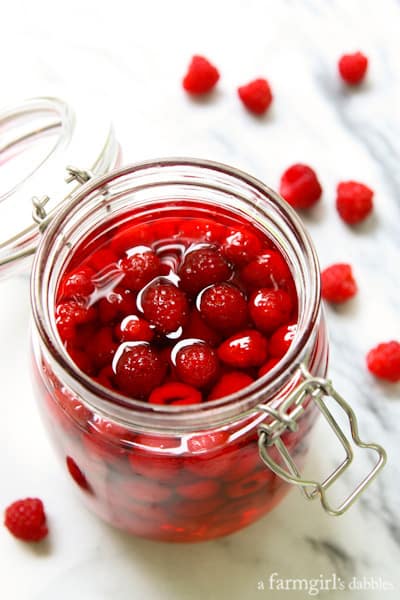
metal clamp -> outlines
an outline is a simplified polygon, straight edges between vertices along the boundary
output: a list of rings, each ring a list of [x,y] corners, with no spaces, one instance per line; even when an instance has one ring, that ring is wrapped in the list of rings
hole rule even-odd
[[[303,380],[292,393],[287,396],[278,409],[274,409],[266,405],[258,405],[259,409],[273,418],[269,423],[263,423],[259,428],[259,439],[258,444],[260,457],[271,470],[285,481],[302,487],[304,493],[307,499],[312,500],[319,497],[324,510],[332,516],[338,516],[344,513],[355,501],[376,476],[386,463],[387,456],[385,450],[377,444],[363,442],[359,436],[356,415],[348,403],[336,391],[329,380],[312,376],[302,364],[300,368]],[[287,448],[280,437],[285,430],[296,431],[298,427],[297,420],[305,410],[304,403],[307,398],[311,399],[317,406],[342,444],[346,454],[346,458],[322,483],[312,480],[303,479]],[[354,456],[350,442],[326,405],[323,397],[332,397],[348,416],[353,443],[360,448],[374,450],[378,455],[378,460],[372,469],[340,505],[336,509],[330,505],[326,497],[326,491],[351,464]],[[281,466],[272,458],[267,449],[271,446],[275,446],[288,470]]]

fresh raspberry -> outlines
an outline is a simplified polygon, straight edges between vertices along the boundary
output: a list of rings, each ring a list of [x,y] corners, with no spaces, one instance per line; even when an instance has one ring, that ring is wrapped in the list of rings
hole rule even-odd
[[[154,337],[154,330],[150,324],[146,320],[142,319],[135,315],[128,315],[116,328],[116,334],[121,342],[128,341],[141,341],[150,342]]]
[[[296,334],[297,328],[297,324],[291,324],[282,326],[276,330],[270,339],[269,344],[269,352],[271,356],[278,359],[284,356],[288,350]]]
[[[265,364],[261,366],[258,372],[258,377],[262,377],[263,376],[271,370],[278,363],[280,359],[276,358],[270,358]]]
[[[118,346],[113,340],[112,331],[109,327],[103,327],[96,333],[88,346],[87,351],[91,360],[97,369],[100,369],[111,363]]]
[[[232,332],[246,325],[247,319],[247,304],[240,290],[231,284],[227,283],[221,283],[208,288],[201,294],[199,305],[200,313],[208,325],[222,332]]]
[[[258,236],[248,228],[242,227],[230,233],[222,244],[222,252],[229,262],[236,264],[234,265],[242,266],[255,258],[262,248],[262,243]]]
[[[119,266],[125,274],[124,281],[124,285],[133,290],[138,291],[161,273],[161,262],[157,255],[149,248],[139,246],[128,252],[128,256],[119,261]]]
[[[389,342],[379,344],[367,353],[367,366],[370,372],[377,377],[392,382],[396,382],[400,381],[400,343],[393,340]]]
[[[314,170],[308,166],[303,164],[294,164],[283,173],[280,183],[280,194],[291,206],[297,209],[306,209],[314,205],[320,198],[322,193],[322,189]]]
[[[150,284],[144,291],[141,298],[142,309],[145,318],[162,334],[169,334],[176,331],[186,323],[189,313],[188,303],[184,292],[171,283],[158,283]]]
[[[63,341],[67,341],[71,340],[75,337],[76,327],[81,324],[86,323],[92,320],[96,317],[96,310],[92,307],[87,307],[83,302],[72,300],[71,300],[58,304],[56,308],[56,324],[61,337],[62,337]]]
[[[208,400],[213,400],[218,399],[236,392],[250,385],[254,381],[248,374],[238,371],[233,371],[228,373],[224,373],[212,389],[208,397]]]
[[[267,341],[257,330],[245,330],[230,337],[222,343],[218,350],[218,356],[222,362],[234,368],[246,368],[258,366],[264,363],[267,357]]]
[[[85,476],[74,460],[74,459],[67,455],[66,460],[66,464],[68,471],[72,478],[79,487],[84,490],[90,492],[92,491],[90,485],[87,480]]]
[[[132,345],[125,345],[121,353],[118,351],[116,357],[119,360],[114,364],[115,376],[115,380],[120,389],[129,396],[141,398],[145,397],[156,387],[162,383],[166,372],[167,366],[156,351],[147,344],[131,342]]]
[[[180,279],[180,284],[185,291],[193,295],[212,284],[222,282],[229,279],[232,272],[231,268],[219,251],[212,248],[202,248],[188,253],[185,257],[184,261],[178,272]]]
[[[373,198],[374,192],[364,184],[352,181],[338,183],[337,189],[336,208],[341,218],[347,223],[352,225],[363,221],[371,212],[373,208]]]
[[[272,250],[266,250],[261,253],[253,260],[241,270],[240,274],[241,278],[246,285],[252,287],[269,287],[273,288],[280,287],[284,287],[291,279],[290,271],[285,261],[278,251]]]
[[[61,295],[66,298],[77,297],[87,297],[94,291],[95,287],[92,281],[94,270],[87,266],[83,266],[70,273],[62,282],[61,287]]]
[[[338,62],[338,67],[340,75],[345,82],[352,85],[360,83],[363,79],[366,73],[368,65],[368,58],[360,52],[357,52],[352,54],[343,55]]]
[[[256,114],[264,114],[269,107],[273,99],[271,89],[266,79],[258,78],[245,85],[238,88],[238,94],[241,100],[248,110]]]
[[[283,324],[288,321],[292,310],[292,302],[288,293],[282,290],[273,290],[266,288],[261,288],[251,296],[249,304],[249,309],[251,317],[257,328],[264,332],[269,333],[273,331]]]
[[[322,297],[329,302],[338,303],[344,302],[353,297],[357,292],[357,285],[353,275],[351,265],[344,263],[337,263],[323,270],[321,274],[321,289]]]
[[[218,81],[220,77],[219,73],[215,66],[210,63],[207,59],[202,56],[196,55],[193,56],[187,72],[183,80],[183,87],[188,93],[193,95],[209,93]]]
[[[48,529],[46,525],[46,517],[43,504],[41,500],[36,498],[27,498],[15,502],[8,506],[5,512],[5,518],[4,523],[10,533],[20,540],[32,542],[37,542],[46,537],[48,533]]]
[[[199,500],[204,500],[214,496],[220,491],[220,483],[214,480],[206,479],[204,480],[199,480],[193,483],[190,483],[178,486],[176,490],[179,495],[183,497],[188,499]]]
[[[130,315],[137,314],[136,297],[136,293],[128,289],[124,289],[123,287],[117,287],[115,290],[99,300],[98,307],[99,318],[101,322],[108,325],[110,321]]]
[[[207,324],[201,316],[197,309],[193,309],[191,313],[188,321],[184,328],[183,334],[182,338],[195,338],[204,341],[214,347],[220,343],[221,339],[221,335]]]
[[[200,403],[202,400],[202,396],[200,392],[192,386],[183,383],[175,382],[170,382],[154,389],[150,395],[148,402],[151,404],[172,405],[187,405]]]
[[[219,369],[219,364],[216,352],[207,344],[203,342],[188,343],[184,342],[185,344],[182,348],[178,350],[174,359],[176,367],[176,373],[180,380],[189,385],[199,388],[208,387],[216,379]]]

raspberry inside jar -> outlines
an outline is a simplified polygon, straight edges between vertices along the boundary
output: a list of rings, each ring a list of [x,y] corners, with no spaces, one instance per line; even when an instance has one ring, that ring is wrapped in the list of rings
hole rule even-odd
[[[298,312],[296,289],[290,270],[282,254],[265,233],[238,216],[229,215],[223,209],[212,212],[193,206],[143,214],[133,212],[96,230],[76,248],[59,282],[56,300],[56,322],[59,334],[71,358],[81,370],[101,384],[121,394],[150,403],[173,405],[204,403],[245,387],[257,379],[272,358],[282,359],[282,344],[277,352],[271,340],[278,329],[295,326]]]

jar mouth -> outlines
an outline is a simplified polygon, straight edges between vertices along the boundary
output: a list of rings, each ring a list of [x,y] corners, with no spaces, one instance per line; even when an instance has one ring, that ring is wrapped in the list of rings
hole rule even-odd
[[[172,429],[215,422],[227,422],[238,415],[253,412],[256,406],[269,400],[292,379],[301,363],[310,360],[310,340],[315,337],[320,313],[320,283],[318,259],[311,239],[295,211],[275,192],[256,178],[236,168],[217,162],[195,158],[164,158],[141,162],[118,169],[88,182],[75,194],[69,205],[58,212],[46,230],[37,251],[31,276],[31,299],[35,324],[43,345],[54,364],[54,370],[61,380],[100,412],[123,421]],[[177,406],[151,405],[144,401],[130,398],[104,387],[79,370],[66,352],[55,325],[54,308],[57,283],[62,267],[57,261],[57,252],[71,245],[67,233],[75,232],[83,220],[92,218],[100,205],[106,214],[114,214],[111,208],[114,198],[119,198],[130,181],[134,190],[149,186],[156,188],[167,183],[185,186],[195,186],[237,194],[255,219],[265,226],[280,227],[278,238],[275,230],[274,241],[287,258],[292,251],[291,259],[296,261],[295,265],[291,264],[299,300],[299,316],[297,333],[288,351],[273,369],[247,387],[228,396],[197,405]]]

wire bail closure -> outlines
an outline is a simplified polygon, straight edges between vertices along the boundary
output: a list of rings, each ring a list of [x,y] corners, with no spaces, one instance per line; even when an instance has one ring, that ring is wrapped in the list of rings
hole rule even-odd
[[[342,515],[351,506],[384,466],[387,459],[386,451],[378,444],[364,442],[359,438],[357,418],[352,408],[334,388],[330,380],[322,378],[313,377],[302,363],[299,368],[304,381],[291,393],[287,397],[278,409],[262,404],[257,408],[272,417],[272,422],[262,424],[259,428],[259,435],[258,446],[261,459],[273,472],[287,482],[301,487],[307,499],[312,500],[319,497],[324,510],[332,516]],[[308,397],[312,399],[326,419],[345,450],[346,458],[322,483],[312,480],[303,479],[287,448],[280,437],[282,433],[288,430],[295,432],[298,428],[297,420],[304,412],[304,402]],[[354,455],[350,441],[328,408],[323,397],[330,397],[341,407],[348,417],[353,442],[358,448],[374,450],[377,454],[378,459],[373,468],[337,508],[332,507],[326,498],[326,492],[332,485],[352,463]],[[288,470],[281,466],[272,458],[267,449],[275,446]]]

